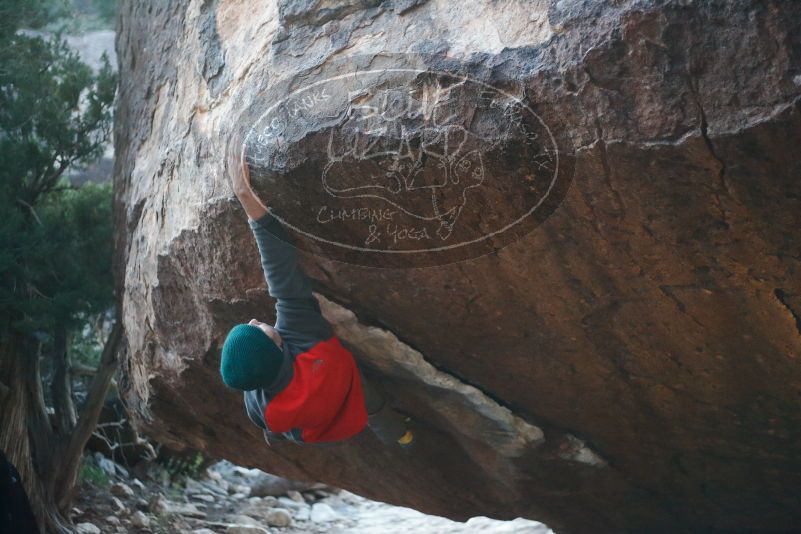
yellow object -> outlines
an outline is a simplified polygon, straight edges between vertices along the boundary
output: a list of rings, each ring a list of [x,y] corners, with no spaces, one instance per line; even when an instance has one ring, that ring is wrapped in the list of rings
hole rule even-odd
[[[407,430],[404,435],[400,437],[397,441],[398,444],[402,445],[406,445],[410,444],[413,440],[414,438],[413,433],[409,430]]]

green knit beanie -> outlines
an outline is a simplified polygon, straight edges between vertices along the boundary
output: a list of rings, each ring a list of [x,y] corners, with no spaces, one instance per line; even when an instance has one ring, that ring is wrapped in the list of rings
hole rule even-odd
[[[245,324],[239,324],[232,328],[223,344],[220,372],[224,383],[231,388],[241,390],[250,390],[267,387],[276,379],[283,361],[283,351],[276,343],[259,328],[253,325]]]

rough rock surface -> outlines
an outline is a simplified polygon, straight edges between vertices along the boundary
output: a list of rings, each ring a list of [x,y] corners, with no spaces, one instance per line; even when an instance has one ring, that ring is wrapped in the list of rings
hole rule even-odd
[[[784,1],[475,1],[468,7],[444,0],[138,1],[122,3],[117,45],[121,82],[115,129],[116,169],[117,269],[127,340],[120,383],[127,403],[147,432],[175,447],[192,447],[292,478],[323,481],[372,498],[458,519],[479,515],[538,519],[560,532],[790,529],[801,523],[801,365],[801,158],[801,3]],[[241,395],[226,390],[218,378],[219,348],[229,327],[255,316],[269,321],[273,303],[267,298],[254,244],[226,177],[224,152],[240,116],[285,81],[303,84],[316,66],[353,54],[380,57],[380,52],[415,53],[455,59],[485,81],[519,97],[549,126],[573,172],[560,206],[537,228],[467,261],[419,269],[375,269],[306,254],[304,260],[327,314],[366,370],[394,396],[396,406],[420,422],[418,446],[410,454],[382,447],[368,431],[343,446],[319,450],[278,443],[269,448],[243,413]],[[314,124],[286,143],[294,156],[311,156]]]

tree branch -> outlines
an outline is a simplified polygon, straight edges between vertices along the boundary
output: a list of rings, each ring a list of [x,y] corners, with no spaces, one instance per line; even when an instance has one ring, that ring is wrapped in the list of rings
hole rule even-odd
[[[36,446],[33,451],[36,459],[37,468],[45,472],[52,467],[55,461],[55,456],[52,448],[54,436],[45,400],[41,371],[42,343],[37,341],[34,354],[26,359],[24,374],[24,378],[30,386],[31,394],[31,403],[28,424]]]
[[[86,443],[91,436],[96,426],[108,389],[117,366],[117,355],[122,335],[122,324],[118,318],[114,324],[104,347],[100,362],[93,380],[84,406],[79,417],[77,425],[71,435],[66,449],[62,458],[59,481],[55,486],[57,506],[64,511],[69,506],[80,463],[81,456]]]
[[[75,408],[72,397],[72,389],[70,367],[69,345],[70,337],[69,333],[63,324],[58,324],[55,332],[54,373],[51,388],[58,432],[63,436],[68,435],[74,429],[77,422]]]
[[[36,212],[34,207],[32,205],[25,201],[21,199],[17,198],[16,201],[20,204],[27,208],[31,213],[34,218],[39,225],[39,226],[43,226],[43,224],[41,220]]]
[[[74,376],[90,376],[94,375],[97,371],[97,369],[93,367],[78,363],[73,363],[70,368],[70,373]]]

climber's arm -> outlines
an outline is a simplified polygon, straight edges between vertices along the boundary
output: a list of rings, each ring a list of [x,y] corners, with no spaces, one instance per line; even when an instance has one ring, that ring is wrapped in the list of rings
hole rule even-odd
[[[284,339],[307,348],[332,336],[331,327],[322,316],[318,303],[312,294],[311,283],[299,267],[297,260],[297,249],[289,243],[289,238],[283,226],[268,210],[259,220],[249,220],[257,244],[270,295],[276,298],[276,329]]]
[[[238,142],[232,142],[229,150],[233,151],[228,154],[228,166],[231,176],[232,185],[234,192],[250,220],[257,220],[264,216],[267,212],[267,208],[253,191],[251,186],[249,168],[246,162],[242,161],[238,152],[232,152],[242,145]]]
[[[305,348],[309,348],[316,343],[331,336],[332,332],[330,326],[321,315],[318,303],[312,294],[310,281],[299,268],[297,261],[297,250],[290,243],[289,237],[280,222],[275,219],[251,188],[249,170],[247,164],[240,162],[238,154],[231,154],[229,161],[234,191],[249,218],[249,223],[257,243],[270,295],[276,298],[276,329],[284,339]]]

